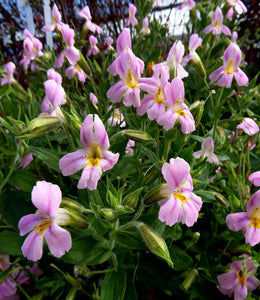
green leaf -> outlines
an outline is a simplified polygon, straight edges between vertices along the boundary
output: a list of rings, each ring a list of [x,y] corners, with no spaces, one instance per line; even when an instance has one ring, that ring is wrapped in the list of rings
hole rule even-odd
[[[177,271],[185,271],[193,266],[193,260],[185,251],[180,248],[176,246],[171,246],[170,250],[170,254],[172,259],[174,263],[174,269]]]
[[[125,295],[127,281],[126,274],[124,270],[120,269],[116,272],[107,273],[104,278],[101,289],[101,300],[113,300],[111,299],[119,300],[123,300]]]
[[[118,231],[113,233],[112,234],[113,237],[120,246],[130,249],[146,249],[144,242],[143,242],[139,232],[135,227],[133,227],[122,231]]]
[[[17,232],[8,230],[3,230],[5,231],[0,232],[0,252],[11,255],[17,256],[22,255],[21,248],[24,239],[22,237],[21,238]]]
[[[109,249],[105,248],[90,236],[83,236],[73,239],[72,243],[72,247],[69,252],[65,254],[62,258],[63,262],[79,265],[93,265],[100,264],[106,261],[111,257],[112,253],[113,252]]]
[[[26,170],[18,169],[19,170],[15,170],[9,180],[9,183],[14,186],[17,186],[26,192],[31,192],[36,183],[36,176],[32,173]]]
[[[160,55],[161,51],[161,48],[159,48],[155,49],[149,56],[148,55],[147,62],[151,62],[156,60]]]
[[[54,151],[50,150],[48,150],[38,147],[30,146],[30,149],[34,155],[35,156],[38,158],[49,167],[54,170],[58,172],[60,172],[59,165],[59,161],[61,157]]]

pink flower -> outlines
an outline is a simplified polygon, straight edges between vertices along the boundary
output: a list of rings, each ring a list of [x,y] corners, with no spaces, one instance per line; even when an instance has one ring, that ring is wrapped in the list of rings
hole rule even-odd
[[[91,21],[92,19],[92,18],[89,7],[87,6],[85,6],[79,13],[79,14],[82,18],[86,19],[86,22],[84,26],[85,27],[89,30],[93,32],[93,33],[98,32],[96,33],[101,34],[102,32],[102,28]]]
[[[177,77],[173,79],[171,83],[167,83],[164,89],[166,98],[165,104],[168,108],[166,112],[162,113],[157,120],[158,124],[160,124],[166,130],[173,128],[176,121],[179,120],[181,127],[181,131],[186,134],[187,134],[195,130],[195,122],[193,117],[188,107],[184,102],[184,87],[183,83],[181,79]]]
[[[35,261],[39,260],[42,257],[43,241],[44,236],[50,251],[55,257],[60,257],[71,248],[71,237],[69,232],[61,228],[57,223],[59,212],[59,208],[62,198],[61,190],[57,185],[44,181],[38,181],[32,191],[32,201],[37,210],[35,214],[32,214],[22,217],[18,224],[18,227],[22,236],[30,232],[31,232],[24,241],[22,248],[23,255],[30,260]]]
[[[207,137],[202,143],[202,150],[197,151],[193,153],[193,156],[198,159],[198,158],[202,157],[204,159],[206,156],[209,163],[214,163],[217,165],[219,165],[219,161],[216,155],[213,153],[214,149],[214,142],[212,138],[213,137]]]
[[[118,55],[119,55],[114,61],[108,68],[107,71],[112,73],[113,77],[119,74],[117,68],[119,64],[121,54],[126,51],[128,51],[132,58],[132,60],[135,60],[139,68],[140,74],[142,74],[144,69],[144,63],[140,58],[136,57],[132,51],[132,43],[131,39],[130,32],[127,28],[124,28],[122,32],[119,36],[116,43],[116,50]]]
[[[62,33],[63,39],[66,45],[66,47],[61,53],[57,59],[55,63],[55,67],[59,68],[63,65],[64,59],[64,57],[65,55],[71,65],[75,65],[78,60],[80,60],[80,57],[79,50],[74,47],[75,40],[74,39],[74,34],[75,36],[74,30],[70,28],[67,24],[63,24],[61,27],[61,31]]]
[[[188,74],[185,70],[181,64],[182,64],[182,62],[185,50],[184,46],[181,41],[175,41],[169,52],[167,59],[167,61],[159,64],[154,65],[153,68],[155,75],[162,67],[162,66],[167,69],[173,70],[175,71],[177,76],[181,79],[188,76]]]
[[[195,50],[199,47],[201,46],[202,42],[202,38],[199,37],[198,34],[192,34],[189,41],[189,55],[184,58],[184,62],[186,63],[190,60],[194,62],[195,63],[199,63],[200,61],[200,59],[198,55]]]
[[[123,96],[123,101],[124,105],[137,107],[140,106],[140,90],[150,93],[155,93],[157,89],[157,81],[152,78],[140,78],[140,68],[138,63],[134,57],[128,50],[122,52],[117,63],[116,69],[118,73],[121,80],[113,86],[107,91],[107,97],[114,103],[120,102]]]
[[[180,10],[187,6],[187,7],[190,11],[196,4],[197,3],[193,0],[186,0],[180,5],[179,5],[178,9]]]
[[[14,78],[13,75],[14,72],[16,67],[14,63],[13,62],[9,62],[4,65],[5,72],[3,74],[4,77],[1,80],[1,86],[8,83],[9,84],[10,84],[16,80]]]
[[[16,284],[11,278],[7,277],[0,283],[0,299],[7,300],[11,297],[16,294],[17,289]],[[2,270],[4,271],[8,269],[10,265],[9,259],[9,255],[0,253],[0,268],[1,272]],[[14,275],[12,272],[12,277],[14,277]]]
[[[80,141],[83,148],[72,153],[70,153],[61,158],[59,162],[59,166],[64,176],[68,176],[73,174],[84,168],[80,179],[78,183],[78,188],[83,189],[87,188],[91,190],[96,190],[98,181],[101,177],[103,171],[106,171],[112,168],[118,162],[119,154],[114,154],[107,150],[110,146],[107,133],[103,124],[98,115],[89,114],[86,118],[82,125],[80,133]]]
[[[243,230],[243,234],[245,235],[245,242],[251,244],[249,245],[254,246],[260,242],[260,189],[252,196],[248,202],[247,207],[247,212],[241,212],[230,214],[226,218],[228,228],[233,231],[238,231]]]
[[[155,93],[150,93],[144,97],[144,98],[141,102],[141,106],[137,108],[137,113],[141,116],[145,113],[147,112],[149,120],[158,120],[158,119],[165,111],[165,99],[166,101],[165,92],[165,87],[168,82],[168,77],[169,74],[165,68],[161,68],[161,72],[154,75],[153,78],[159,83],[156,85],[159,85]],[[157,78],[158,75],[160,75],[160,78]]]
[[[211,82],[214,82],[218,80],[218,83],[217,81],[218,86],[230,88],[232,83],[233,77],[235,77],[236,81],[239,86],[247,86],[249,81],[247,76],[246,75],[239,67],[240,63],[241,63],[242,55],[241,51],[239,47],[236,43],[231,43],[225,51],[224,54],[224,65],[216,70],[212,73],[209,76]]]
[[[249,176],[249,180],[254,186],[259,187],[260,185],[260,171],[258,171],[253,173]]]
[[[237,124],[237,129],[241,129],[242,130],[247,134],[251,136],[252,136],[258,133],[259,132],[259,128],[255,121],[253,119],[249,118],[245,118],[238,126]]]
[[[135,141],[131,140],[129,140],[126,146],[126,154],[132,155],[134,153],[134,149],[131,148],[135,146]]]
[[[105,46],[106,48],[104,52],[105,54],[109,53],[107,52],[110,51],[114,49],[112,46],[113,42],[114,42],[112,38],[109,36],[108,36],[105,41]]]
[[[187,162],[181,158],[177,157],[176,159],[170,159],[170,163],[164,163],[162,169],[162,173],[165,180],[166,180],[169,191],[169,198],[159,201],[160,209],[159,214],[159,218],[162,222],[166,222],[167,225],[172,226],[176,223],[180,222],[190,227],[197,221],[198,217],[198,213],[201,208],[202,204],[201,198],[192,193],[193,187],[192,179],[190,173],[190,168]]]
[[[58,9],[58,8],[55,3],[54,3],[51,14],[52,20],[53,21],[49,24],[44,26],[42,29],[43,32],[47,32],[54,31],[56,27],[58,31],[60,31],[63,24],[61,21],[61,15]]]
[[[149,23],[148,17],[145,17],[143,20],[143,27],[140,32],[141,33],[142,33],[146,35],[150,34]]]
[[[90,100],[93,104],[93,105],[97,105],[98,104],[98,100],[96,96],[92,93],[89,94]]]
[[[203,31],[206,34],[211,32],[215,35],[221,34],[222,31],[225,35],[231,35],[231,33],[230,29],[226,26],[222,24],[223,22],[223,16],[222,11],[220,7],[217,7],[212,17],[212,24],[206,27]]]
[[[257,269],[255,266],[255,261],[250,261],[246,260],[245,261],[239,260],[241,261],[234,261],[230,266],[230,271],[226,273],[219,275],[217,278],[220,285],[218,288],[222,294],[227,295],[230,297],[234,296],[234,300],[242,300],[246,299],[248,292],[248,288],[251,294],[259,285],[259,281],[254,275]]]
[[[117,125],[120,125],[120,128],[122,128],[126,126],[126,124],[124,120],[124,117],[120,112],[118,108],[114,109],[112,116],[108,119],[108,124],[113,127]],[[109,109],[113,108],[110,105]]]
[[[246,7],[243,3],[242,1],[238,0],[227,0],[228,4],[231,6],[226,15],[227,19],[231,21],[233,17],[234,13],[234,9],[233,8],[235,8],[235,10],[239,13],[237,14],[245,13],[247,12],[247,8]]]
[[[33,158],[32,152],[28,152],[22,159],[21,164],[17,167],[19,168],[23,168],[23,169],[25,168],[32,162]]]
[[[136,20],[135,15],[137,10],[135,6],[135,4],[134,6],[131,2],[129,5],[129,18],[126,20],[125,25],[125,26],[129,26],[131,24],[133,26],[137,25],[138,23],[137,18]]]
[[[62,81],[62,76],[52,68],[47,71],[47,76],[49,80],[53,79],[58,85],[61,85]]]
[[[83,82],[87,79],[87,75],[85,73],[77,63],[73,66],[68,67],[65,71],[65,76],[69,78],[70,79],[74,78],[74,77],[77,73],[78,79],[79,81]]]
[[[98,47],[96,46],[97,44],[97,38],[92,35],[89,38],[90,46],[91,46],[87,53],[87,56],[90,56],[91,54],[96,55],[99,51]]]

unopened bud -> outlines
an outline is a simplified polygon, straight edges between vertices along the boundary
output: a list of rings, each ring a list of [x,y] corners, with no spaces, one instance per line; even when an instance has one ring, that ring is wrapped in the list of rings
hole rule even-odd
[[[201,60],[198,54],[194,51],[193,52],[193,56],[192,54],[191,62],[192,62],[194,66],[202,77],[205,78],[206,78],[206,73],[204,65]]]
[[[134,209],[128,206],[118,205],[115,207],[115,213],[118,214],[125,214],[129,213],[127,214],[134,212]]]
[[[61,121],[60,118],[56,117],[42,117],[40,118],[36,118],[30,121],[28,124],[27,128],[26,128],[22,131],[21,132],[18,137],[21,138],[30,138],[37,137],[41,134],[57,128],[57,127],[61,125]]]
[[[194,117],[195,122],[195,126],[196,126],[200,123],[204,110],[205,101],[200,101],[199,100],[195,101],[190,107],[190,110],[192,113]]]
[[[80,56],[80,60],[78,61],[77,62],[77,63],[86,74],[91,76],[91,70],[86,60],[80,50],[79,52]]]
[[[60,207],[65,208],[67,208],[72,209],[79,212],[83,212],[84,211],[84,207],[79,203],[71,199],[64,197],[63,196],[62,201]]]
[[[249,254],[247,255],[252,256],[252,253],[250,249],[251,247],[247,244],[242,244],[244,245],[239,245],[234,248],[230,249],[232,253],[237,254]]]
[[[223,206],[228,207],[229,205],[229,204],[226,198],[222,195],[218,193],[214,193],[214,195],[218,202],[222,204]]]
[[[183,290],[186,291],[190,288],[195,279],[198,274],[198,271],[195,269],[191,270],[193,271],[189,271],[185,272],[185,278],[182,284]]]
[[[120,203],[119,199],[115,196],[113,194],[111,191],[108,191],[107,194],[107,199],[110,205],[110,207],[115,208],[115,206],[119,204]]]
[[[225,132],[223,128],[219,126],[217,126],[218,135],[219,135],[220,144],[223,145],[225,143],[226,137],[226,136]]]
[[[57,217],[55,219],[55,223],[58,225],[69,225],[75,228],[83,229],[87,229],[89,225],[87,218],[83,215],[76,211],[72,209],[59,208]]]
[[[167,184],[163,183],[165,184],[162,184],[153,188],[144,196],[143,203],[148,206],[153,204],[163,199],[167,199],[170,198],[171,193],[169,189]]]
[[[145,175],[143,183],[144,185],[148,185],[157,175],[158,177],[158,172],[156,171],[150,171]]]
[[[124,134],[124,135],[130,139],[135,141],[137,142],[141,142],[141,143],[149,141],[153,141],[153,138],[147,133],[142,131],[132,130],[125,130],[120,132]]]
[[[142,187],[138,189],[126,196],[123,201],[123,205],[124,205],[131,207],[135,207],[138,201],[139,196],[143,189],[143,187]]]
[[[148,248],[151,252],[167,262],[170,267],[173,267],[173,263],[170,256],[168,248],[164,239],[148,226],[144,224],[140,224],[142,225],[139,225],[139,229],[140,233]]]
[[[108,208],[99,208],[98,211],[99,216],[106,220],[110,220],[114,218],[114,213],[112,209]]]

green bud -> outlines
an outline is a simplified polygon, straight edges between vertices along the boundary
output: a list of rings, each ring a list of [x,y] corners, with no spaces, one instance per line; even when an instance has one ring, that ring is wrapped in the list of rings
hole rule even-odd
[[[116,205],[120,203],[120,202],[117,197],[114,196],[111,192],[112,191],[107,191],[107,198],[108,202],[112,208],[115,208]]]
[[[127,214],[134,212],[134,209],[128,206],[118,205],[115,207],[115,213],[118,214],[125,214],[129,213]]]
[[[92,76],[90,67],[86,60],[80,50],[79,52],[80,56],[80,60],[77,63],[87,75]]]
[[[61,121],[60,118],[56,117],[43,117],[39,118],[36,118],[30,121],[28,124],[27,128],[22,131],[21,132],[18,136],[20,138],[30,138],[37,137],[41,134],[57,128],[57,127],[61,125]]]
[[[148,206],[153,204],[159,201],[160,200],[165,199],[170,197],[171,193],[167,185],[167,184],[164,183],[151,189],[144,197],[143,201],[144,205],[146,205]]]
[[[88,221],[86,217],[80,213],[72,209],[59,208],[57,218],[56,216],[55,223],[58,225],[69,225],[75,228],[83,229],[87,229],[89,225]]]
[[[191,62],[199,73],[203,78],[206,78],[206,73],[204,65],[201,60],[198,54],[194,51],[193,52],[193,56],[192,54]]]
[[[218,193],[214,193],[214,195],[218,202],[222,204],[223,206],[228,207],[229,205],[229,203],[227,199],[222,195]]]
[[[98,208],[98,212],[99,216],[106,220],[110,220],[114,218],[114,213],[112,209],[108,208]]]
[[[60,207],[65,208],[67,208],[72,209],[79,212],[83,212],[84,211],[84,207],[79,203],[71,199],[64,197],[63,196],[62,201]]]
[[[217,126],[218,135],[219,135],[220,144],[223,145],[225,143],[226,137],[226,136],[225,132],[223,128],[219,126]]]
[[[15,80],[11,83],[11,84],[15,91],[21,94],[26,97],[27,95],[28,97],[27,93],[21,85]],[[26,101],[26,98],[23,98],[24,101]]]
[[[195,126],[196,126],[200,123],[204,110],[205,101],[200,101],[199,100],[195,101],[190,107],[190,110],[192,113],[194,117],[195,122]]]
[[[145,175],[143,183],[144,185],[148,185],[157,175],[158,177],[158,171],[151,171],[149,172]]]
[[[151,252],[167,262],[170,267],[173,267],[173,263],[170,257],[169,251],[167,246],[163,238],[159,235],[152,229],[148,226],[144,224],[140,224],[142,225],[139,225],[139,229],[140,233],[148,248]]]
[[[125,205],[131,207],[135,207],[138,201],[139,196],[143,189],[143,187],[140,188],[129,194],[125,197],[123,201],[123,205]]]
[[[153,138],[147,133],[142,131],[134,130],[125,130],[120,132],[126,136],[126,137],[137,142],[139,142],[143,143],[149,141],[153,141]]]
[[[75,279],[76,278],[80,277],[78,276],[88,277],[88,276],[90,272],[89,268],[87,267],[89,266],[83,265],[74,265],[74,269],[73,270]]]
[[[250,249],[251,247],[247,244],[242,244],[244,245],[239,245],[234,248],[231,249],[231,252],[237,254],[249,254],[247,255],[252,256],[252,253]]]
[[[189,271],[185,272],[185,278],[182,284],[182,287],[184,291],[187,291],[191,286],[195,279],[198,274],[198,271],[195,269],[191,270],[193,271]]]
[[[78,287],[74,287],[72,288],[71,288],[65,299],[66,300],[74,300],[76,296],[77,290],[78,292]]]

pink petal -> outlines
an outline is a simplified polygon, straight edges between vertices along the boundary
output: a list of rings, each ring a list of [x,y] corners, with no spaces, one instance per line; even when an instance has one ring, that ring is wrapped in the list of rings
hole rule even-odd
[[[83,189],[87,188],[90,190],[94,190],[97,188],[97,184],[102,175],[102,171],[101,167],[86,166],[83,171],[80,179],[78,183],[78,189]]]
[[[225,289],[230,289],[234,287],[238,282],[236,273],[231,271],[226,273],[225,273],[218,276],[217,279],[221,287]]]
[[[248,214],[245,212],[237,212],[239,213],[235,213],[227,215],[226,220],[228,228],[233,231],[239,231],[241,230],[250,224],[250,220]]]
[[[248,178],[251,183],[255,186],[257,187],[260,186],[260,171],[258,171],[253,173],[248,177],[250,178]]]
[[[176,222],[177,223],[179,219],[179,215],[181,212],[181,205],[180,201],[177,200],[171,195],[170,199],[168,199],[162,204],[161,204],[159,212],[159,220],[162,222],[167,222],[165,223],[169,226],[173,226]]]
[[[116,49],[119,56],[126,48],[130,48],[128,49],[132,50],[132,48],[130,32],[128,29],[124,28],[122,32],[119,36],[116,43]]]
[[[127,88],[124,83],[123,81],[120,81],[114,85],[108,90],[106,96],[107,94],[108,99],[110,99],[113,103],[117,103],[120,102]]]
[[[225,68],[221,67],[219,68],[209,75],[209,78],[211,82],[212,83],[219,79],[219,77],[224,73],[224,69]]]
[[[37,218],[37,214],[30,214],[21,218],[18,224],[18,227],[20,231],[20,235],[22,236],[31,231],[43,221],[38,219],[40,218]]]
[[[43,246],[43,235],[38,232],[32,231],[27,237],[24,242],[21,249],[24,256],[25,257],[30,260],[35,261],[39,260],[42,256]]]
[[[59,162],[59,167],[62,172],[63,176],[68,176],[74,174],[84,167],[86,165],[87,161],[86,155],[86,151],[82,149],[81,149],[71,153],[69,153],[62,157]]]
[[[44,236],[48,245],[50,252],[56,257],[60,257],[65,254],[65,251],[69,251],[72,245],[72,241],[71,238],[70,233],[53,222],[51,227],[47,228],[44,232]]]
[[[61,191],[58,185],[54,184],[44,181],[37,181],[36,186],[33,188],[32,193],[32,201],[35,206],[36,207],[42,212],[49,216],[52,220],[53,219],[57,216],[58,210],[59,207],[62,199],[62,196]]]
[[[245,242],[251,244],[249,245],[254,246],[260,242],[260,229],[259,229],[255,227],[249,226],[247,230],[246,230],[244,234],[245,234]]]
[[[190,50],[195,51],[200,45],[201,47],[202,42],[202,38],[199,37],[198,34],[192,34],[189,41],[189,46]]]
[[[100,164],[102,168],[103,171],[108,171],[106,170],[112,169],[117,162],[119,157],[119,153],[117,153],[115,154],[109,151],[104,151],[103,155],[105,156],[100,160]]]
[[[233,78],[233,74],[230,74],[224,73],[220,79],[218,81],[218,85],[221,87],[225,87],[230,88],[232,83]]]
[[[248,202],[247,206],[247,210],[249,217],[251,214],[255,209],[260,207],[260,190],[258,190],[258,191],[254,193]]]
[[[249,82],[249,80],[246,74],[239,68],[238,67],[236,72],[234,72],[234,76],[237,82],[238,86],[247,86]]]
[[[138,88],[128,88],[124,96],[123,102],[125,106],[128,106],[139,107],[141,103],[140,100],[140,89]]]
[[[177,100],[184,102],[184,86],[183,82],[180,78],[176,77],[178,78],[174,78],[171,83],[167,83],[164,88],[165,92],[166,102],[168,106],[173,106]]]
[[[68,67],[65,71],[65,76],[69,78],[70,79],[72,79],[75,75],[77,72],[75,68],[73,67],[75,66],[70,66],[72,67]]]
[[[249,276],[246,281],[247,285],[247,286],[249,289],[251,293],[259,286],[260,282],[257,278],[253,276]]]

